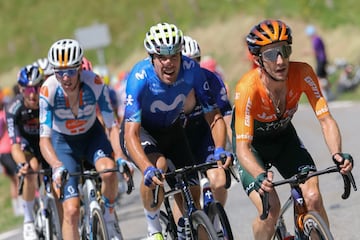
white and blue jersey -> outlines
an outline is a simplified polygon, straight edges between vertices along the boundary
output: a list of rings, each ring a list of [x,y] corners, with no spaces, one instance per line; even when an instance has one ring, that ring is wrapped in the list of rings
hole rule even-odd
[[[67,97],[59,81],[57,80],[55,75],[50,76],[41,87],[40,96],[40,137],[51,137],[52,144],[58,159],[62,162],[64,167],[71,173],[81,171],[81,163],[85,160],[93,166],[98,159],[105,157],[111,157],[113,151],[111,145],[103,127],[97,119],[96,112],[98,106],[103,117],[105,126],[110,129],[115,123],[114,116],[107,87],[103,83],[100,77],[90,71],[82,70],[79,74],[80,82],[80,86],[78,98],[78,114],[75,116],[72,111]],[[78,189],[78,177],[71,177],[64,187],[64,200],[79,196]]]
[[[126,101],[125,114],[124,118],[126,122],[140,122],[144,127],[149,126],[152,128],[166,128],[173,124],[179,117],[183,110],[185,100],[190,91],[194,89],[204,112],[210,112],[215,108],[215,104],[209,94],[210,88],[203,70],[199,67],[201,66],[193,60],[182,55],[181,67],[176,81],[170,85],[162,82],[157,75],[152,65],[151,58],[147,58],[136,64],[129,75],[126,90]]]
[[[115,121],[107,87],[98,76],[94,72],[82,70],[80,74],[80,78],[81,84],[79,96],[79,107],[77,116],[75,117],[71,110],[68,99],[65,95],[64,91],[59,81],[57,80],[55,75],[50,76],[42,85],[40,97],[40,137],[49,137],[53,131],[68,135],[77,135],[87,132],[93,125],[96,119],[96,107],[98,105],[104,120],[105,126],[108,128],[112,127]]]

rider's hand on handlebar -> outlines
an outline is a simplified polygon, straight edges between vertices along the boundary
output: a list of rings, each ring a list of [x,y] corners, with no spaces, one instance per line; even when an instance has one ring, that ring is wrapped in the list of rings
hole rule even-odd
[[[30,167],[29,163],[19,163],[18,162],[17,169],[18,176],[27,174],[30,169]]]
[[[271,171],[267,171],[269,172],[264,172],[259,174],[255,179],[255,189],[258,193],[262,195],[265,192],[269,192],[273,190],[273,184],[272,186],[273,176],[273,172]]]
[[[213,157],[216,162],[217,160],[220,164],[220,167],[227,169],[232,163],[234,158],[232,153],[225,150],[221,147],[217,147],[214,151]]]
[[[353,167],[353,159],[351,155],[347,153],[336,153],[334,154],[333,154],[332,158],[335,164],[340,168],[340,172],[341,174],[345,174],[350,173]]]
[[[130,174],[133,175],[135,166],[132,162],[130,162],[122,158],[118,158],[116,161],[116,163],[120,173],[124,173],[122,174],[127,182],[130,176],[127,176],[127,175],[124,170],[124,166],[126,165],[130,171]]]
[[[62,174],[65,170],[65,168],[62,164],[62,166],[56,167],[52,169],[52,179],[55,184],[56,187],[59,188],[60,188],[61,184],[62,184],[61,182],[61,178]]]
[[[163,174],[163,173],[162,169],[155,168],[154,166],[151,166],[146,168],[143,174],[144,176],[144,183],[147,187],[151,187],[153,185],[159,185],[163,186],[163,180],[158,178],[157,176],[159,176]]]

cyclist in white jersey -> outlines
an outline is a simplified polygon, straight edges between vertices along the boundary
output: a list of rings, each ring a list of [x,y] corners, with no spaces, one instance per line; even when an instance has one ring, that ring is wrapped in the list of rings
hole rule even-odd
[[[47,79],[40,92],[40,143],[43,156],[53,169],[53,178],[58,188],[60,181],[60,175],[66,168],[70,173],[79,171],[82,159],[95,166],[97,171],[114,168],[115,164],[114,159],[124,158],[119,143],[119,128],[113,114],[107,88],[97,74],[82,69],[81,64],[83,56],[83,49],[77,41],[72,39],[61,39],[52,45],[48,53],[48,59],[54,68],[54,74]],[[78,227],[80,203],[78,189],[78,178],[71,177],[64,187],[64,199],[62,203],[64,213],[63,222],[63,239],[79,239]],[[115,218],[113,209],[118,187],[117,176],[115,172],[101,175],[102,181],[102,194],[105,205],[104,216],[110,239],[120,239],[120,230]],[[96,117],[96,105],[99,106],[106,127],[110,133],[108,138],[103,128]]]

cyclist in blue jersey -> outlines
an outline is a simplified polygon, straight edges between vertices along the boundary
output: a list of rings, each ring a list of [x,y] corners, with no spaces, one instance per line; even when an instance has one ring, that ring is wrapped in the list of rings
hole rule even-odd
[[[185,125],[186,131],[190,144],[193,153],[199,163],[207,161],[212,161],[211,157],[212,157],[215,150],[210,128],[203,116],[203,110],[195,94],[190,94],[185,105]],[[224,120],[230,122],[232,109],[227,94],[226,88],[222,80],[212,72],[204,68],[202,68],[207,78],[210,88],[210,94],[215,99],[217,106],[220,110],[223,116]],[[230,174],[222,168],[212,169],[207,171],[207,176],[209,179],[212,190],[214,194],[214,198],[224,205],[226,201],[227,195],[226,187],[229,187],[230,181]],[[194,39],[188,36],[184,36],[184,47],[182,51],[182,54],[194,60],[199,63],[201,59],[201,51],[198,42]],[[227,168],[231,162],[222,167]]]
[[[163,191],[160,191],[159,204],[155,208],[151,208],[153,197],[152,189],[157,185],[163,185],[163,180],[156,176],[168,170],[166,158],[171,159],[176,168],[194,164],[194,159],[183,127],[179,118],[183,110],[185,100],[193,88],[204,110],[204,116],[211,127],[215,146],[218,150],[215,155],[219,160],[221,154],[228,154],[224,149],[226,142],[226,126],[220,113],[209,94],[209,84],[203,71],[195,61],[182,55],[183,39],[182,31],[172,24],[160,23],[151,27],[145,36],[144,45],[149,57],[138,62],[132,69],[128,77],[126,89],[126,104],[123,124],[124,128],[124,136],[122,145],[128,154],[143,174],[143,180],[140,187],[148,229],[149,239],[163,239],[159,218],[159,210],[163,197]],[[175,199],[180,207],[181,200],[178,195]],[[167,183],[173,186],[172,180]]]
[[[44,80],[44,76],[42,70],[36,66],[29,65],[21,69],[18,75],[19,92],[6,107],[6,117],[8,132],[11,143],[11,154],[18,166],[19,175],[24,175],[32,170],[36,171],[40,169],[43,163],[43,167],[47,167],[43,158],[40,152],[39,141],[39,89]],[[26,175],[24,179],[24,185],[22,197],[24,201],[23,205],[24,215],[23,239],[28,240],[33,240],[38,239],[34,223],[34,218],[33,211],[35,200],[35,195],[37,187],[37,175]]]
[[[119,128],[114,116],[111,106],[107,88],[99,77],[91,71],[83,70],[81,66],[83,55],[83,49],[77,41],[72,39],[62,39],[55,42],[50,48],[47,58],[54,68],[54,74],[47,79],[40,90],[40,144],[42,154],[53,170],[53,179],[59,188],[61,174],[66,169],[70,172],[79,172],[83,158],[99,171],[116,167],[113,157],[117,159],[124,157],[120,147],[119,138]],[[78,188],[78,178],[72,176],[64,187],[64,199],[62,203],[64,213],[62,229],[64,239],[79,239],[78,225],[79,219],[80,202]],[[110,239],[121,239],[120,230],[114,214],[114,204],[118,189],[117,173],[111,173],[101,174],[102,184],[102,195],[105,205],[104,216]],[[95,109],[98,104],[106,127],[109,131],[109,139],[97,118]]]

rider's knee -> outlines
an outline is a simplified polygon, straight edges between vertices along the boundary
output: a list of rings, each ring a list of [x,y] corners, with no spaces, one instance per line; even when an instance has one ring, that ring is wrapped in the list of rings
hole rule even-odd
[[[64,215],[64,219],[70,223],[75,223],[77,222],[79,218],[80,210],[78,206],[70,204],[67,204],[63,206]]]

